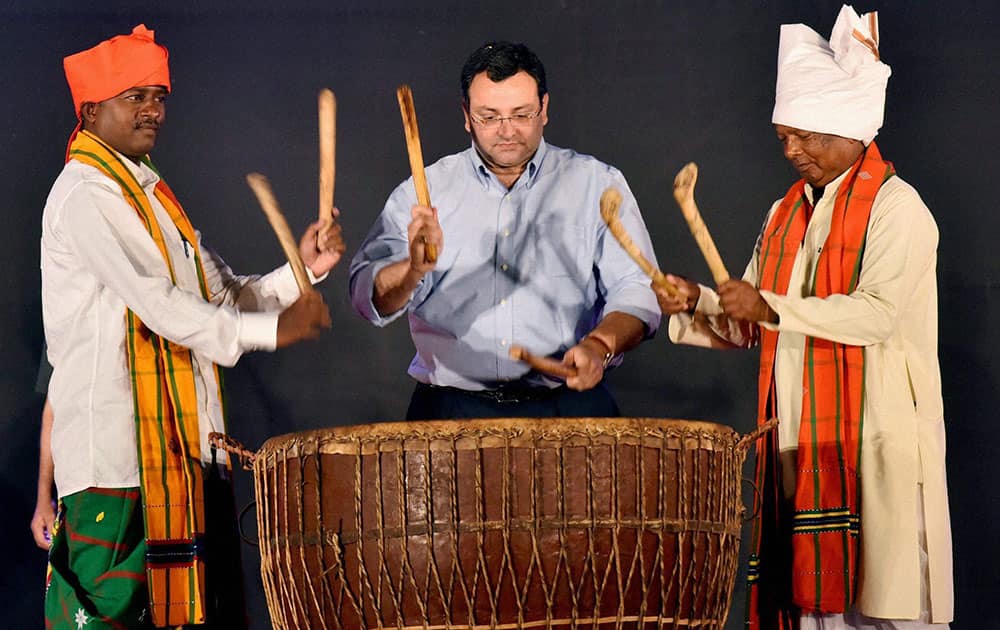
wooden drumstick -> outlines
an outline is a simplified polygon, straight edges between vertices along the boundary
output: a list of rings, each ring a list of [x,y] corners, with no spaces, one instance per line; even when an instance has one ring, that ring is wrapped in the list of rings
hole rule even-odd
[[[696,164],[692,162],[683,167],[674,179],[674,196],[681,209],[691,231],[710,269],[715,283],[719,285],[731,279],[723,263],[712,238],[702,219],[694,198],[694,187],[697,179],[698,169]]]
[[[662,272],[647,259],[633,241],[618,216],[618,212],[622,199],[620,192],[613,188],[608,188],[602,194],[600,201],[600,213],[612,234],[626,252],[650,278],[656,286],[665,289],[670,296],[677,297],[681,294],[677,287],[666,279]]]
[[[397,87],[397,97],[399,104],[403,123],[408,155],[415,187],[418,204],[422,206],[431,207],[431,203],[425,174],[418,126],[411,88],[405,84]],[[433,264],[437,259],[437,249],[435,245],[430,243],[425,243],[425,261]]]
[[[324,88],[319,92],[318,99],[319,131],[319,210],[318,217],[325,225],[324,232],[332,227],[334,220],[333,216],[335,177],[336,101],[334,93],[329,89]]]
[[[268,180],[264,175],[257,173],[251,173],[246,176],[247,183],[251,187],[277,236],[287,258],[290,264],[301,294],[314,290],[310,282],[296,242],[281,211]]]
[[[533,369],[537,371],[553,377],[565,379],[577,375],[577,370],[551,358],[538,356],[531,353],[521,346],[514,345],[510,347],[509,355],[512,359],[526,363]]]

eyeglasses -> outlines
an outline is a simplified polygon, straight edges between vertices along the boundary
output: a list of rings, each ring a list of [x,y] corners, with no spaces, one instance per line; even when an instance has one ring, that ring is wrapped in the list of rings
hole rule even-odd
[[[522,127],[530,125],[541,113],[541,110],[530,113],[524,113],[514,114],[510,116],[478,116],[469,112],[469,116],[472,121],[484,128],[491,129],[500,127],[503,122],[508,121],[512,126]]]

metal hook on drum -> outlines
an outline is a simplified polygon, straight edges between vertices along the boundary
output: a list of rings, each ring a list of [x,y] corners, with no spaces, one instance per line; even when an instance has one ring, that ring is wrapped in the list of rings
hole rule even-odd
[[[209,443],[213,449],[221,449],[236,457],[243,469],[252,472],[256,456],[255,453],[245,448],[241,442],[221,432],[211,432],[208,437]],[[245,533],[243,523],[244,517],[250,509],[256,505],[257,501],[252,499],[240,512],[237,519],[238,532],[243,541],[252,546],[259,547],[259,541],[250,539]]]
[[[259,540],[251,540],[245,533],[243,522],[245,515],[249,512],[251,508],[256,506],[257,501],[256,499],[249,502],[240,512],[237,519],[237,522],[239,534],[243,541],[249,545],[256,547],[259,547]]]
[[[763,436],[777,427],[779,422],[778,418],[772,418],[759,426],[753,431],[741,437],[734,448],[738,451],[745,451],[754,443]],[[751,514],[743,519],[744,523],[749,522],[756,518],[759,512],[761,501],[761,495],[760,490],[752,480],[745,478],[741,478],[742,482],[750,485],[754,493],[754,500],[753,504],[754,508]],[[746,506],[743,511],[746,512]]]
[[[753,504],[754,508],[752,512],[749,516],[744,516],[743,523],[750,522],[756,518],[760,510],[761,498],[760,490],[752,480],[744,477],[740,479],[744,484],[748,484],[754,492],[754,500]],[[745,514],[748,511],[745,505],[743,510]]]

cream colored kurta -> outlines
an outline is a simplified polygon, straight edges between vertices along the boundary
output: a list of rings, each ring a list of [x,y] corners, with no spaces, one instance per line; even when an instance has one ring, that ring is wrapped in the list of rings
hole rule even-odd
[[[937,342],[936,253],[938,233],[933,217],[914,189],[896,176],[879,189],[872,209],[858,287],[854,293],[823,298],[807,297],[821,249],[829,232],[835,192],[845,178],[843,174],[827,186],[827,191],[817,205],[794,264],[787,296],[761,291],[762,296],[778,315],[781,323],[767,327],[779,331],[775,370],[781,450],[796,448],[801,417],[805,336],[812,336],[863,347],[866,360],[862,459],[861,558],[856,609],[867,616],[890,619],[915,619],[928,610],[932,622],[948,622],[953,616],[952,550],[945,466],[945,438]],[[722,312],[716,292],[704,286],[694,316],[683,314],[672,316],[668,331],[673,342],[716,348],[750,347],[758,342],[756,326],[729,321]],[[922,575],[920,557],[920,494],[926,531],[927,575]],[[757,286],[757,248],[744,274],[744,280]],[[768,212],[768,221],[780,201]]]

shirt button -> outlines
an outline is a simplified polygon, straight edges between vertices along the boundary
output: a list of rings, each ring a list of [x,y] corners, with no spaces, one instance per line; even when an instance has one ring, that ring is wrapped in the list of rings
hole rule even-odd
[[[508,266],[505,262],[504,264],[501,264],[500,268],[503,272],[504,271],[508,270]]]
[[[506,346],[507,344],[508,343],[506,339],[502,339],[500,343],[501,343],[501,346]]]
[[[506,237],[510,235],[510,231],[511,230],[507,229],[503,231],[503,236],[505,236]]]
[[[500,301],[500,305],[502,306],[506,304],[506,299],[501,299]]]

